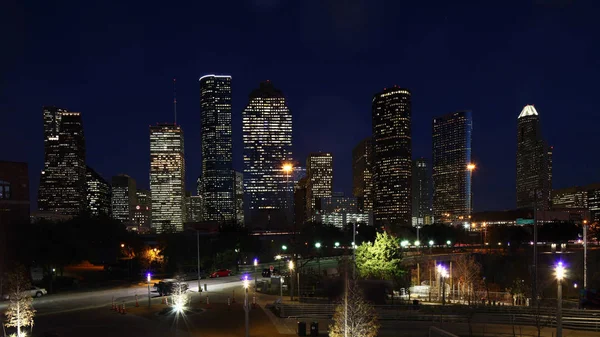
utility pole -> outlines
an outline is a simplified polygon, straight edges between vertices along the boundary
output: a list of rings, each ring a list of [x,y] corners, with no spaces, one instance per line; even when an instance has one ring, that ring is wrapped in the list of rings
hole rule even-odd
[[[584,219],[583,224],[583,238],[584,246],[583,277],[583,284],[584,292],[587,291],[587,225],[588,221]]]
[[[356,248],[356,220],[353,224],[353,243],[352,247],[353,251],[353,280],[357,279],[356,278],[356,254],[355,256]]]
[[[534,254],[533,263],[534,267],[533,274],[532,297],[532,304],[537,307],[537,300],[538,294],[537,290],[538,262],[537,245],[538,247],[538,236],[537,213],[537,204],[538,192],[536,188],[534,191],[535,195],[534,200],[534,229],[533,256]]]
[[[200,264],[200,258],[199,239],[199,233],[198,229],[196,230],[197,234],[197,272],[198,290],[199,294],[201,291],[201,283]]]

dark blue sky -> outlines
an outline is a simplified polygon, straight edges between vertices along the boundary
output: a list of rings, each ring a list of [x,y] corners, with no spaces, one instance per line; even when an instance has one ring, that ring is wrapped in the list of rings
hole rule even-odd
[[[200,146],[199,76],[210,73],[233,75],[234,168],[242,169],[241,114],[251,90],[268,78],[286,94],[294,118],[294,157],[303,162],[310,151],[331,151],[334,155],[334,184],[337,191],[351,192],[351,150],[356,143],[371,133],[371,102],[373,94],[395,84],[412,90],[413,156],[431,157],[431,118],[463,108],[474,111],[473,151],[479,169],[474,175],[474,210],[514,208],[516,129],[516,119],[524,104],[534,104],[540,114],[546,138],[554,148],[554,186],[559,187],[600,181],[596,151],[599,106],[597,81],[600,77],[599,6],[595,1],[544,0],[486,1],[281,1],[273,0],[235,1],[195,1],[191,6],[162,1],[30,1],[4,0],[0,6],[1,25],[0,80],[0,160],[28,161],[34,201],[43,161],[42,105],[55,105],[83,113],[88,164],[108,179],[116,173],[128,173],[143,187],[148,187],[149,155],[149,125],[172,120],[172,77],[177,77],[178,120],[185,132],[188,189],[193,190],[201,167]]]

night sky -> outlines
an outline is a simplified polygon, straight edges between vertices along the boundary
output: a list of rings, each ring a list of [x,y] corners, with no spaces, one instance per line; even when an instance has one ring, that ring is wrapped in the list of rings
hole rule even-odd
[[[149,124],[173,121],[172,77],[177,77],[178,121],[185,133],[187,187],[194,192],[201,165],[200,145],[199,76],[206,74],[231,74],[233,95],[234,168],[242,170],[241,114],[250,91],[269,78],[285,94],[293,115],[294,157],[304,163],[310,151],[331,151],[334,156],[334,190],[351,193],[351,149],[371,132],[371,103],[373,94],[395,84],[412,90],[413,157],[431,157],[431,117],[459,110],[473,110],[473,153],[479,169],[474,173],[474,211],[515,208],[515,162],[517,117],[524,105],[533,103],[540,114],[545,137],[554,148],[554,187],[600,182],[596,150],[599,106],[600,51],[597,1],[561,0],[469,1],[328,1],[314,0],[194,1],[192,6],[169,1],[31,1],[3,0],[0,9],[0,160],[28,161],[34,208],[43,160],[42,105],[54,105],[83,113],[87,152],[87,163],[106,178],[125,172],[137,180],[139,187],[149,187]]]

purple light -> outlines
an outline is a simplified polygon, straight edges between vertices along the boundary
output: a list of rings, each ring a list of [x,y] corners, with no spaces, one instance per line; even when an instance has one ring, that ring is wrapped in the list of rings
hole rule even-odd
[[[244,275],[244,280],[248,280],[248,275]]]

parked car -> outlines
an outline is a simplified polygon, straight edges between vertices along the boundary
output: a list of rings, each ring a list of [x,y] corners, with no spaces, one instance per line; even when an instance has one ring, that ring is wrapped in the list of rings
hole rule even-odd
[[[225,269],[221,269],[214,272],[210,275],[210,278],[214,278],[231,276],[232,274],[231,270]]]
[[[171,279],[166,279],[161,281],[154,285],[154,286],[159,294],[159,296],[170,295],[175,293],[179,291],[184,292],[188,290],[188,284],[179,282],[177,280]]]
[[[28,290],[26,290],[24,291],[32,297],[42,297],[43,295],[47,295],[47,293],[46,289],[33,286]],[[3,300],[9,300],[10,298],[9,294],[4,294],[2,297]]]

